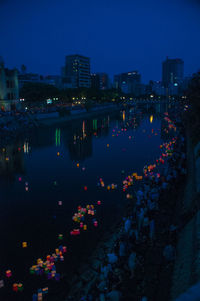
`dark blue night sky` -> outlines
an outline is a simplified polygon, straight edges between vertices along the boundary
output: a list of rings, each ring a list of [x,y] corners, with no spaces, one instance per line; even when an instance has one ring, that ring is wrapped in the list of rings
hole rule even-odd
[[[65,0],[0,0],[0,54],[4,59],[6,66],[19,68],[23,62],[27,67],[29,72],[37,72],[45,75],[50,74],[60,74],[60,68],[64,63],[65,55],[77,53],[91,57],[92,72],[107,72],[111,75],[118,73],[137,69],[141,72],[143,81],[147,83],[148,79],[161,80],[161,63],[167,55],[171,58],[181,57],[185,62],[185,75],[189,75],[197,71],[200,67],[200,4],[198,0],[103,0],[77,0],[73,1]]]

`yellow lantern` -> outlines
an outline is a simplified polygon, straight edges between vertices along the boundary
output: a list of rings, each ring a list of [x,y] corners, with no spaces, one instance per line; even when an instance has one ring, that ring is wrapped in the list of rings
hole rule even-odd
[[[22,242],[22,246],[23,248],[27,248],[27,242]]]

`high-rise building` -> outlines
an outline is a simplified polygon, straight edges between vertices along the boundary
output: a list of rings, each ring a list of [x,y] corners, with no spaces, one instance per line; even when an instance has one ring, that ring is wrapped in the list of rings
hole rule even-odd
[[[170,84],[178,84],[178,85],[182,83],[184,75],[184,63],[182,59],[170,59],[167,57],[165,61],[162,64],[162,80],[164,87],[168,88]]]
[[[95,89],[101,90],[105,90],[109,89],[110,86],[109,77],[107,73],[94,73],[96,74],[91,74],[91,87]]]
[[[127,94],[132,94],[136,96],[140,95],[141,76],[141,74],[137,71],[131,71],[129,72],[123,73],[114,76],[114,88],[119,89],[123,90],[121,91]]]
[[[76,54],[77,55],[70,55],[66,56],[65,65],[62,69],[62,79],[64,87],[69,88],[79,88],[83,87],[90,88],[91,84],[90,69],[90,58]]]
[[[93,74],[91,74],[91,88],[94,89],[99,90],[100,88],[100,81],[99,74],[95,73]]]

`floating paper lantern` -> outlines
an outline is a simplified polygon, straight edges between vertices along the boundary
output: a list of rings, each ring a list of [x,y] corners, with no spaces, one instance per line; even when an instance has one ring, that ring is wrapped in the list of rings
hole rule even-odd
[[[98,222],[96,221],[94,221],[94,226],[97,227],[98,226]]]
[[[42,292],[43,294],[47,294],[48,292],[48,287],[44,288],[43,287]]]
[[[60,152],[57,152],[57,156],[60,156]]]
[[[27,248],[27,242],[22,242],[22,246],[23,248]]]
[[[20,181],[22,181],[22,178],[20,177],[17,179]]]
[[[74,229],[74,230],[70,232],[70,234],[75,236],[80,234],[80,230],[78,229]]]
[[[15,282],[12,287],[13,291],[17,292],[18,290],[18,286]]]
[[[84,190],[87,191],[87,186],[84,186]]]
[[[86,232],[87,228],[87,225],[84,225],[83,227],[83,231],[84,229]]]
[[[18,285],[18,290],[19,292],[23,291],[23,285],[24,284],[20,283]]]
[[[79,167],[79,163],[77,163],[77,167]]]
[[[63,234],[59,234],[58,237],[59,240],[62,240],[63,238]]]
[[[61,206],[62,205],[62,201],[58,201],[58,205]]]
[[[38,299],[38,301],[42,301],[43,299],[43,297],[42,293],[38,293],[38,297],[37,295]]]
[[[109,144],[107,144],[107,147],[109,147]]]
[[[6,273],[6,277],[10,278],[12,275],[12,274],[11,270],[7,270]]]
[[[98,205],[101,205],[101,201],[99,199],[97,202]]]

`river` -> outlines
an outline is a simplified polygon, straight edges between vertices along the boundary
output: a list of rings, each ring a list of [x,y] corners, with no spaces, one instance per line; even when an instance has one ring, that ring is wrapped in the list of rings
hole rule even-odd
[[[122,182],[126,176],[134,172],[141,176],[145,164],[152,163],[160,154],[160,145],[164,138],[162,113],[168,110],[168,106],[159,104],[152,107],[140,106],[93,119],[73,121],[69,124],[57,127],[39,128],[11,143],[0,150],[0,189],[1,193],[0,202],[1,206],[0,215],[0,239],[1,243],[0,254],[0,280],[4,280],[4,287],[0,289],[0,300],[8,301],[13,300],[32,300],[32,295],[40,288],[49,287],[49,292],[45,300],[63,300],[67,294],[70,280],[77,271],[78,267],[90,257],[98,242],[102,240],[105,234],[122,216],[125,207],[128,201],[122,189]],[[48,255],[54,253],[56,248],[61,245],[67,246],[67,252],[64,256],[65,260],[56,264],[56,270],[61,276],[61,281],[48,280],[46,276],[31,275],[29,271],[30,267],[35,264],[38,258],[44,259]],[[81,230],[80,235],[70,235],[71,231],[79,226],[71,219],[79,206],[85,207],[88,203],[94,205],[96,212],[94,216],[85,217],[86,231]],[[12,287],[13,283],[23,283],[24,292],[13,292]],[[10,278],[6,277],[6,270],[11,270],[12,274]],[[107,190],[107,185],[116,185],[114,189]],[[100,177],[104,183],[105,187],[100,186]],[[98,226],[94,227],[94,219],[98,222]],[[23,241],[27,243],[27,248],[22,246]],[[101,205],[97,205],[97,201],[101,201]]]

